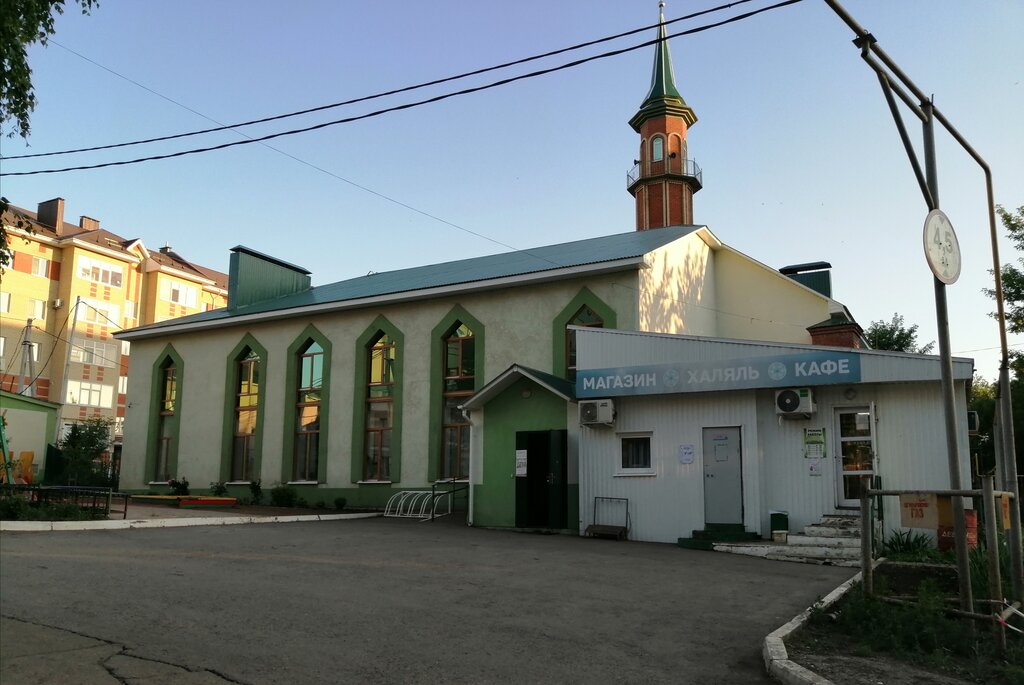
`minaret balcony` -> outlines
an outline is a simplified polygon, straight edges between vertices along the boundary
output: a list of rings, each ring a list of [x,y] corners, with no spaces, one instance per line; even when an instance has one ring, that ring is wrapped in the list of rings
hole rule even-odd
[[[627,188],[630,193],[635,195],[635,189],[641,182],[660,178],[680,179],[689,183],[693,188],[694,193],[702,188],[702,171],[695,160],[670,156],[663,160],[652,162],[641,161],[635,164],[631,170],[627,172]]]

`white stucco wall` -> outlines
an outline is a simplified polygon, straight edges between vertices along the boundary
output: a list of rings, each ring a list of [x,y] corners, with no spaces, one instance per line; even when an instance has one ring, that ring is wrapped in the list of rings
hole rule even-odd
[[[714,254],[706,242],[695,232],[685,237],[650,253],[646,257],[647,268],[640,272],[640,294],[639,298],[640,330],[667,333],[685,333],[690,335],[717,336],[717,304]]]
[[[355,384],[364,382],[354,378],[356,338],[381,314],[405,334],[401,486],[410,487],[428,484],[428,449],[431,331],[458,303],[485,326],[485,382],[515,362],[551,373],[553,361],[552,323],[557,316],[584,286],[616,310],[619,326],[630,328],[637,326],[635,270],[591,277],[443,298],[204,331],[156,339],[142,339],[132,342],[129,371],[131,408],[127,410],[123,450],[122,481],[124,488],[142,488],[148,480],[144,470],[150,403],[150,385],[154,363],[169,341],[185,362],[180,401],[181,427],[177,474],[200,488],[219,478],[224,406],[224,391],[228,355],[247,332],[268,350],[262,401],[265,408],[261,475],[265,486],[278,482],[281,474],[286,396],[285,382],[287,348],[311,322],[332,342],[327,487],[351,487],[352,404]]]
[[[717,299],[717,337],[797,343],[810,343],[812,339],[806,328],[829,318],[829,300],[781,274],[727,248],[721,248],[714,252],[714,276]]]

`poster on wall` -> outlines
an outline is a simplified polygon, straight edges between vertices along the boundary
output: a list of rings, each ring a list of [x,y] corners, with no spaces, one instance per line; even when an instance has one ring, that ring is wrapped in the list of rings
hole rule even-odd
[[[685,465],[694,463],[695,457],[695,446],[692,444],[684,444],[679,446],[679,463]]]
[[[807,461],[808,471],[810,476],[822,476],[821,464],[822,460],[818,458],[812,458]]]
[[[826,456],[825,443],[825,428],[804,428],[804,446],[803,444],[804,457],[810,459],[821,459]]]
[[[515,455],[515,477],[527,477],[527,457],[528,453],[527,450],[516,450]]]

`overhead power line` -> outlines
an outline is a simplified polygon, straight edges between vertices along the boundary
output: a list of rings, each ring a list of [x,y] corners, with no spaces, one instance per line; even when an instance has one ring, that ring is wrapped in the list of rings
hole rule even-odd
[[[18,155],[0,156],[0,159],[10,160],[35,158],[104,150],[167,141],[261,124],[328,110],[425,88],[492,72],[593,46],[657,28],[660,23],[647,26],[496,65],[469,71],[459,74],[356,98],[288,113],[231,124],[225,124],[205,129],[126,142],[66,150]],[[736,1],[686,15],[664,22],[669,25],[728,9],[738,5],[745,4],[754,0],[736,0]],[[123,76],[67,47],[51,41],[72,53],[160,97],[171,100],[165,96],[127,77]]]
[[[519,81],[537,77],[580,66],[587,63],[620,55],[657,44],[660,38],[633,46],[603,53],[556,66],[511,77],[480,86],[468,88],[355,116],[339,119],[310,126],[217,145],[134,159],[70,167],[20,172],[0,172],[0,177],[26,176],[67,172],[137,164],[215,151],[313,131],[375,117],[392,112],[410,109],[459,96],[480,92]],[[669,35],[666,39],[695,34],[747,19],[760,14],[797,3],[802,0],[784,0],[784,1],[713,23]]]

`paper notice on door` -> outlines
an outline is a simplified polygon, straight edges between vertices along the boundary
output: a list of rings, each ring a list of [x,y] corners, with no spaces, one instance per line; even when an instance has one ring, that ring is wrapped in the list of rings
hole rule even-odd
[[[527,450],[515,450],[515,477],[527,477],[527,458],[528,454]]]

